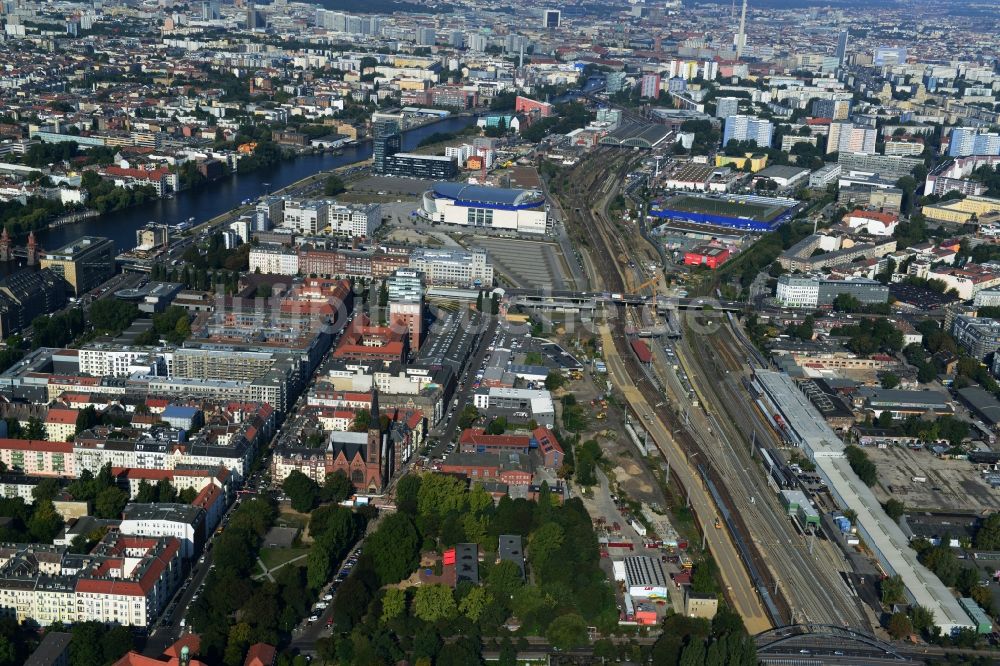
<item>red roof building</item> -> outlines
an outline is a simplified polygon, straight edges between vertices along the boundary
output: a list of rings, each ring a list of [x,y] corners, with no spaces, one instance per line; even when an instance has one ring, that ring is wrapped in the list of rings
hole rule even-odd
[[[730,251],[726,248],[714,245],[702,245],[696,247],[689,251],[685,252],[684,259],[684,264],[690,266],[699,266],[704,265],[712,269],[716,269],[728,260],[731,255]]]
[[[388,363],[405,361],[408,355],[408,336],[405,331],[397,330],[392,327],[372,326],[367,316],[359,313],[344,332],[336,348],[333,352],[333,357],[359,361],[367,361]]]

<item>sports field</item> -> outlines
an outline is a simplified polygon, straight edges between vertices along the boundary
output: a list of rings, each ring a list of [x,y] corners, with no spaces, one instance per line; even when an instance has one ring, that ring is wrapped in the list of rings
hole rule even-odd
[[[693,213],[716,215],[735,218],[746,218],[761,222],[769,222],[787,209],[781,206],[725,200],[687,195],[682,195],[668,199],[662,203],[662,208]]]

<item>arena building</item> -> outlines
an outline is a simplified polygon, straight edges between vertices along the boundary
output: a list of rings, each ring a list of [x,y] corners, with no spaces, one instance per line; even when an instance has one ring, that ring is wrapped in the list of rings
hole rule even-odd
[[[543,194],[536,190],[509,189],[448,182],[439,182],[430,190],[424,193],[421,214],[429,220],[464,226],[506,230],[529,234],[544,234],[551,230],[551,222]]]

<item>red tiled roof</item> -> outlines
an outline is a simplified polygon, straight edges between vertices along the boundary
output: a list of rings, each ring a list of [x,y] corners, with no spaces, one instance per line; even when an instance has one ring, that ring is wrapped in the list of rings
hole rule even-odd
[[[36,452],[46,452],[72,454],[73,450],[73,444],[66,442],[52,442],[41,440],[25,440],[4,438],[0,440],[0,450],[18,450]]]
[[[256,643],[249,648],[245,661],[243,666],[272,666],[276,658],[276,648],[266,643]]]
[[[78,413],[76,410],[54,408],[49,410],[45,422],[53,424],[74,425],[76,424]]]
[[[532,431],[532,435],[537,441],[542,452],[547,453],[552,450],[562,453],[563,449],[553,433],[548,428],[540,427]]]

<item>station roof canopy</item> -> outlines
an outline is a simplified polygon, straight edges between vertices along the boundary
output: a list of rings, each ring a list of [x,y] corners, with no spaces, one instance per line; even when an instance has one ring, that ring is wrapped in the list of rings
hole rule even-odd
[[[671,132],[665,126],[648,123],[631,121],[625,123],[599,140],[604,145],[627,147],[634,147],[650,149],[656,147],[664,141]]]

